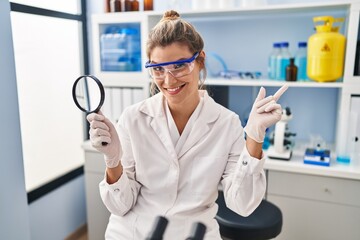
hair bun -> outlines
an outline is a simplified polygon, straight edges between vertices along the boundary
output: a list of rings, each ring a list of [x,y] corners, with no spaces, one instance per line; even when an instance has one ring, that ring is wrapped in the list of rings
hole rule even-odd
[[[165,12],[163,16],[162,20],[172,20],[176,19],[180,17],[180,14],[174,10],[169,10]]]

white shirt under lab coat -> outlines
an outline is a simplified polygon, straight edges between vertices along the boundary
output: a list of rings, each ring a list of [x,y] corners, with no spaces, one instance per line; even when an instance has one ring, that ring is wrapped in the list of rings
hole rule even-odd
[[[203,98],[198,107],[196,116],[190,124],[191,127],[186,126],[183,133],[177,140],[183,142],[178,146],[174,144],[170,133],[171,127],[168,122],[163,94],[159,93],[154,96],[126,109],[120,118],[118,125],[118,131],[123,151],[121,162],[123,169],[123,173],[120,179],[115,183],[110,185],[104,179],[100,184],[100,191],[103,202],[111,214],[105,235],[106,239],[143,240],[151,230],[156,216],[164,216],[170,221],[165,232],[164,240],[185,240],[189,234],[192,224],[198,220],[207,226],[205,240],[220,240],[219,228],[215,218],[218,207],[216,203],[219,183],[221,182],[227,206],[240,215],[247,216],[259,205],[265,193],[266,181],[263,169],[264,159],[259,160],[250,156],[245,146],[244,133],[238,115],[216,103],[205,91],[198,91]],[[180,139],[184,133],[188,137]]]

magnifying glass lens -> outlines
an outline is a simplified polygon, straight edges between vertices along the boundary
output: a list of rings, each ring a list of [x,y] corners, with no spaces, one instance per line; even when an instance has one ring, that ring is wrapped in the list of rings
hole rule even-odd
[[[98,112],[103,104],[104,98],[104,90],[102,85],[99,80],[92,76],[86,75],[87,76],[82,76],[77,79],[74,84],[73,89],[73,95],[74,101],[78,108],[87,113]]]
[[[75,80],[73,85],[72,92],[73,99],[77,107],[84,112],[88,113],[97,113],[103,105],[105,97],[104,88],[100,81],[95,77],[91,75],[84,75]],[[103,146],[107,145],[106,141],[101,143]]]

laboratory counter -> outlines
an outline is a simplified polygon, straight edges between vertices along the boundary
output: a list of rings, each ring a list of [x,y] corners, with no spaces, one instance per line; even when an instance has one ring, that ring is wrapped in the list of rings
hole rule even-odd
[[[308,164],[303,164],[303,158],[305,150],[305,144],[298,144],[294,149],[291,159],[289,161],[272,159],[267,158],[264,166],[265,170],[270,170],[284,172],[294,173],[315,175],[327,177],[332,177],[343,178],[347,179],[360,180],[360,166],[356,166],[337,163],[333,154],[331,157],[331,161],[330,166],[320,166]],[[82,146],[85,151],[96,152],[98,151],[92,147],[89,141],[85,141]],[[98,170],[104,171],[104,168]]]
[[[360,221],[360,167],[355,167],[351,165],[341,165],[335,161],[335,157],[331,156],[330,166],[322,166],[303,164],[304,147],[296,145],[290,161],[266,159],[265,168],[268,186],[265,197],[269,201],[276,205],[281,209],[283,217],[283,226],[281,234],[275,240],[296,239],[358,239],[360,232],[358,225]],[[87,205],[87,211],[89,240],[102,239],[110,214],[101,201],[98,184],[104,177],[105,166],[102,154],[92,147],[88,140],[82,144],[85,154],[85,181]]]

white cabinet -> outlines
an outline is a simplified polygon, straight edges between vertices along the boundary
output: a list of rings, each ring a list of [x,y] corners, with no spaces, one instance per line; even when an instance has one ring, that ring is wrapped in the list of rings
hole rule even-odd
[[[90,146],[89,141],[83,145],[85,153],[85,170],[84,168],[85,180],[86,200],[87,216],[88,238],[90,240],[97,240],[104,239],[104,235],[110,214],[104,205],[101,199],[99,189],[99,183],[104,179],[105,169],[105,165],[102,154],[98,152]]]
[[[360,181],[356,180],[331,177],[318,176],[303,174],[282,172],[270,170],[268,176],[268,190],[267,199],[277,205],[281,210],[283,214],[283,228],[281,234],[275,239],[288,239],[297,240],[310,239],[325,240],[340,239],[357,240],[360,236],[360,230],[359,226],[360,220]]]

